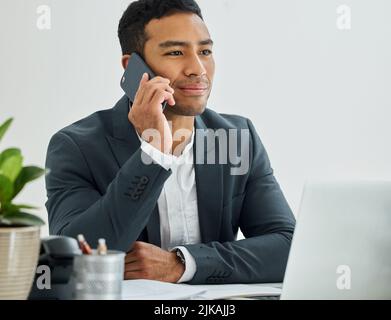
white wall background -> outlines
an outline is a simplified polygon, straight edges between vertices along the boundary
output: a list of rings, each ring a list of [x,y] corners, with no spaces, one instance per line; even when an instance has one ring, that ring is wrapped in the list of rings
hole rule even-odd
[[[391,0],[198,0],[216,45],[214,50],[217,67],[214,87],[209,106],[220,112],[241,114],[252,119],[268,151],[276,175],[296,215],[304,182],[312,178],[351,179],[391,179],[390,121],[391,117]],[[99,109],[111,107],[123,95],[118,83],[122,72],[120,63],[121,53],[116,34],[119,19],[130,0],[0,0],[0,122],[12,115],[16,121],[0,147],[21,146],[27,163],[44,166],[47,143],[53,133],[66,125]],[[26,187],[17,200],[41,206],[41,216],[46,220],[44,178]],[[349,5],[352,13],[351,30],[340,30],[336,27],[337,7],[344,4]],[[39,30],[36,26],[38,15],[36,11],[39,5],[48,5],[51,9],[51,30]]]

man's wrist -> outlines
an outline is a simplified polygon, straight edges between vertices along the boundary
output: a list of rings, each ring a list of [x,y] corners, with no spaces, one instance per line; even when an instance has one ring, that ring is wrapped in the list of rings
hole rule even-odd
[[[177,282],[177,283],[181,283],[191,281],[194,276],[196,272],[197,268],[195,259],[194,258],[190,253],[185,246],[176,246],[169,251],[174,252],[178,250],[182,253],[185,260],[185,270],[181,277]]]
[[[179,259],[180,262],[185,266],[186,266],[186,261],[183,253],[180,249],[176,248],[174,251]]]
[[[177,254],[175,251],[170,253],[172,255],[173,259],[175,262],[175,266],[172,271],[173,271],[173,277],[172,281],[173,283],[177,283],[182,277],[185,271],[185,265],[181,259]]]

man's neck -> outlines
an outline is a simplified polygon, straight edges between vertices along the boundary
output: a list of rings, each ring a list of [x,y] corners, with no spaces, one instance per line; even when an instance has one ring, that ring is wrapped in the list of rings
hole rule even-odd
[[[183,150],[190,140],[194,129],[194,124],[195,116],[184,116],[175,114],[167,110],[166,109],[164,113],[171,127],[173,137],[172,154],[178,156],[182,154]],[[168,105],[167,108],[171,108]]]

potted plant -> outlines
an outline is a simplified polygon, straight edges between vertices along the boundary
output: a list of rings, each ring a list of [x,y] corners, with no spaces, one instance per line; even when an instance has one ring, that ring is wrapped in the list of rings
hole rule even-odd
[[[28,183],[38,178],[44,174],[44,169],[34,166],[23,166],[23,157],[19,148],[10,148],[0,152],[0,299],[27,299],[34,277],[38,259],[40,240],[40,226],[44,224],[42,220],[29,212],[36,208],[29,205],[13,203],[13,200],[25,186]],[[0,126],[0,142],[13,121],[11,117]]]

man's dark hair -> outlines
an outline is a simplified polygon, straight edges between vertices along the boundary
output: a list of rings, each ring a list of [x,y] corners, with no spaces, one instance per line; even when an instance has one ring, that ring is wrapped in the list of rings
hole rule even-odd
[[[148,36],[145,31],[145,25],[153,19],[159,19],[177,12],[187,12],[196,14],[202,19],[203,19],[200,8],[194,0],[138,0],[130,4],[123,14],[120,20],[118,29],[118,33],[123,55],[135,52],[143,56],[144,46]]]

